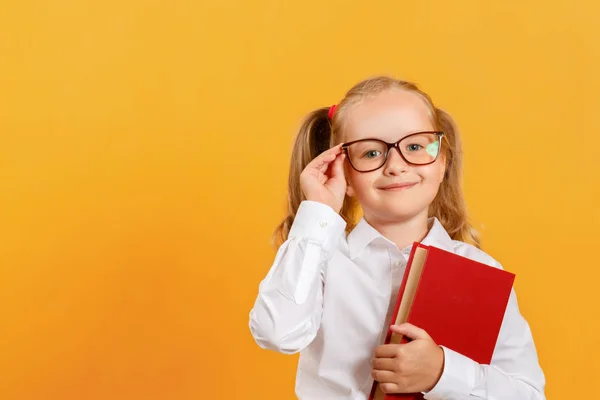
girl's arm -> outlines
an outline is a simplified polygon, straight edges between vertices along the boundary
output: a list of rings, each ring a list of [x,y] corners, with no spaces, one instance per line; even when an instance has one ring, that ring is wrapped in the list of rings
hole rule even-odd
[[[318,202],[305,200],[301,203],[287,239],[278,249],[274,262],[266,276],[259,286],[258,296],[250,313],[250,330],[255,340],[260,347],[288,354],[299,352],[312,342],[319,328],[322,312],[323,290],[323,269],[344,236],[346,222],[330,207]]]

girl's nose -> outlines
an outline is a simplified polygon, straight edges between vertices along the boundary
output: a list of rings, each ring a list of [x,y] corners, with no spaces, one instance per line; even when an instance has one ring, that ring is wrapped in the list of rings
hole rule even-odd
[[[389,175],[397,175],[406,172],[409,166],[409,165],[404,159],[397,148],[392,148],[389,153],[386,162],[384,166],[384,174]]]

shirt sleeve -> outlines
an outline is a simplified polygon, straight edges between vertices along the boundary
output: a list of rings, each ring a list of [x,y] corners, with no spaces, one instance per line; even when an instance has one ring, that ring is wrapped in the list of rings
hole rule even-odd
[[[287,239],[278,250],[273,263],[265,278],[260,283],[256,300],[250,314],[249,328],[256,342],[260,347],[288,354],[299,352],[313,341],[319,328],[322,311],[323,293],[323,269],[344,236],[346,224],[342,217],[330,207],[321,203],[306,200],[301,202]]]
[[[545,384],[545,377],[539,364],[536,350],[530,329],[528,324],[519,311],[514,289],[511,293],[495,350],[490,365],[482,365],[448,348],[442,346],[445,355],[444,368],[441,378],[432,390],[424,394],[426,400],[474,400],[478,399],[501,400],[545,400],[544,390]]]

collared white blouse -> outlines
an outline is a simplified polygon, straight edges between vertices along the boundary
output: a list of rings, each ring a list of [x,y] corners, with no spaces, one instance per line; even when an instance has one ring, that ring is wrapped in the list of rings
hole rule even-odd
[[[400,249],[392,242],[384,237],[363,219],[346,237],[344,220],[329,206],[306,200],[300,206],[286,242],[279,248],[272,266],[259,287],[257,299],[250,313],[249,328],[259,347],[289,354],[300,352],[296,381],[296,395],[301,400],[367,400],[373,382],[371,361],[375,347],[383,342],[390,322],[396,297],[411,248]],[[529,326],[520,313],[514,289],[510,297],[491,365],[482,365],[444,346],[445,360],[443,374],[436,386],[424,395],[426,399],[544,400],[545,378],[539,362]],[[452,240],[438,220],[434,218],[429,232],[422,242],[499,268],[500,264],[484,252],[468,244]]]

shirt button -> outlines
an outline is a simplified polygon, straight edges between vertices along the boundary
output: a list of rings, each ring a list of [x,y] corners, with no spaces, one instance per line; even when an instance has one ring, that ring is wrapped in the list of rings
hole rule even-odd
[[[395,263],[395,265],[399,267],[403,265],[401,264],[403,264],[401,260],[397,260]]]
[[[319,225],[323,228],[325,228],[327,225],[327,221],[323,220],[321,221],[320,221]]]

